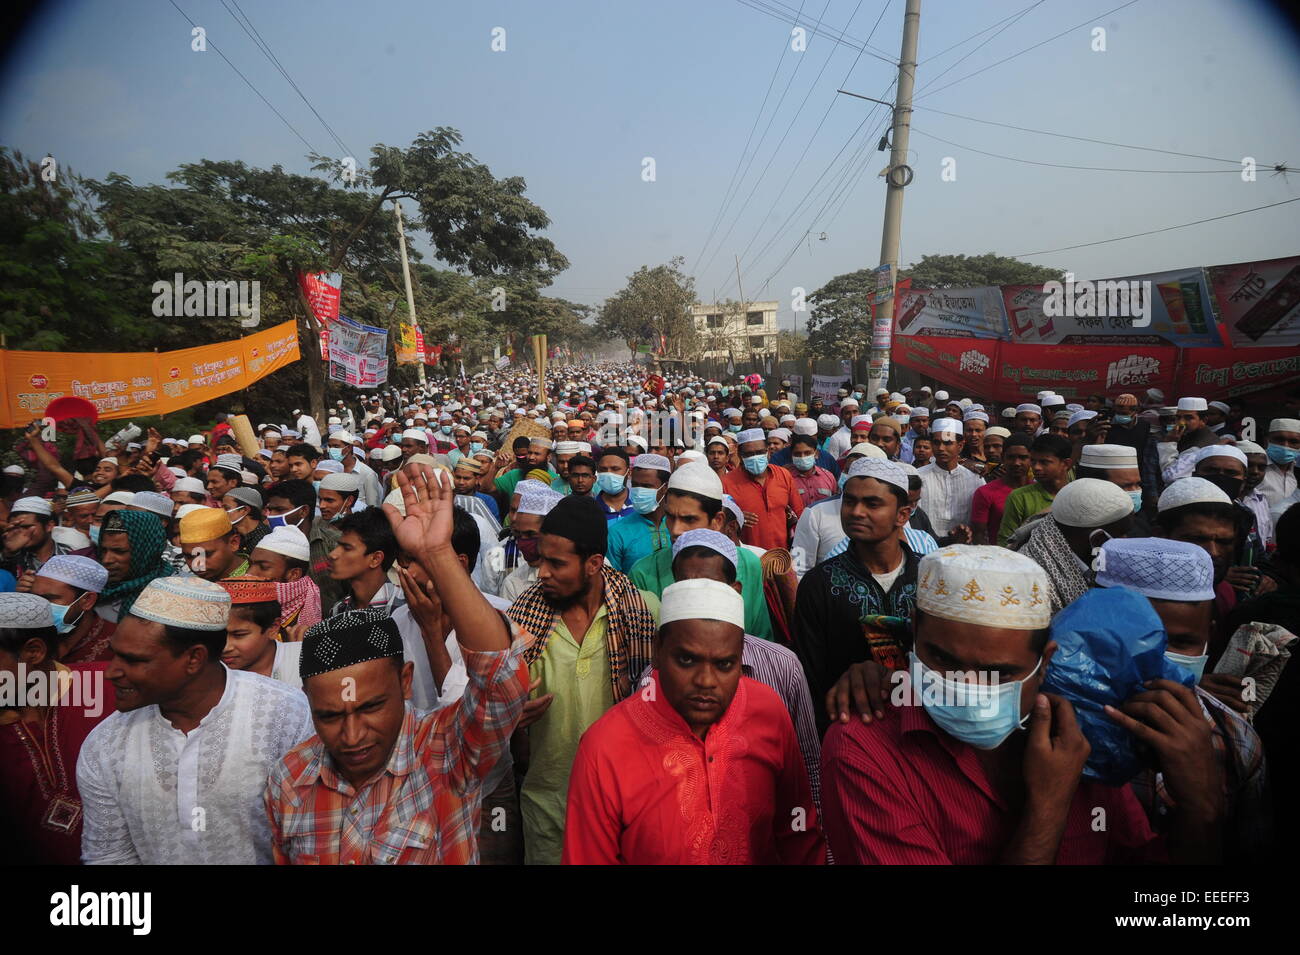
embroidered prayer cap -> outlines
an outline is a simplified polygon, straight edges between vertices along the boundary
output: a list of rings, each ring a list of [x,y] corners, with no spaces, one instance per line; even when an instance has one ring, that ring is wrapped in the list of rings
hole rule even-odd
[[[927,419],[931,416],[929,410],[923,407],[919,407],[911,410],[910,415],[910,419],[919,419],[923,418]]]
[[[167,518],[171,518],[174,511],[175,504],[168,495],[150,491],[135,492],[131,507],[148,512]]]
[[[27,496],[16,500],[9,510],[11,515],[24,513],[47,517],[51,516],[52,512],[51,502],[41,497],[33,496]]]
[[[705,528],[697,528],[685,532],[672,543],[672,554],[674,561],[683,549],[699,546],[708,548],[713,550],[725,558],[732,564],[733,568],[738,566],[738,557],[736,545],[730,538],[719,532]]]
[[[130,505],[134,500],[134,492],[124,491],[115,491],[106,496],[103,500],[103,503],[119,503],[125,505]]]
[[[1285,432],[1300,433],[1300,419],[1282,418],[1276,418],[1271,420],[1268,429],[1268,433]]]
[[[1204,447],[1198,450],[1194,458],[1194,466],[1209,458],[1216,457],[1227,457],[1238,461],[1245,467],[1248,463],[1245,453],[1239,448],[1232,445],[1218,444]]]
[[[1266,454],[1266,450],[1259,445],[1253,442],[1242,440],[1236,442],[1236,448],[1246,455],[1259,454]],[[70,495],[69,501],[72,499]]]
[[[577,441],[564,441],[556,442],[554,449],[556,454],[577,454],[580,450]]]
[[[1174,481],[1160,495],[1157,506],[1158,513],[1162,513],[1178,507],[1200,503],[1209,503],[1230,504],[1231,502],[1225,491],[1204,478],[1190,476]]]
[[[1041,400],[1041,404],[1044,409],[1056,407],[1064,407],[1066,403],[1064,397],[1054,394],[1045,397]]]
[[[946,417],[937,419],[931,423],[930,430],[931,434],[935,435],[944,433],[948,433],[960,436],[964,433],[963,423],[958,419],[950,417]]]
[[[485,464],[474,457],[468,456],[462,456],[455,465],[455,469],[464,470],[474,474],[482,474],[485,470]]]
[[[1079,463],[1081,467],[1105,469],[1115,469],[1138,468],[1138,463],[1136,449],[1128,446],[1109,444],[1084,445]]]
[[[805,417],[797,418],[793,428],[794,434],[810,435],[814,435],[818,432],[817,422],[815,419]]]
[[[277,601],[279,597],[276,582],[249,578],[225,578],[217,583],[230,594],[232,605],[236,605]]]
[[[666,587],[662,593],[659,620],[660,627],[679,620],[714,620],[729,623],[744,631],[744,603],[740,594],[723,582],[705,578],[697,578],[676,582]]]
[[[908,489],[908,475],[899,467],[897,463],[871,457],[865,457],[852,461],[847,470],[848,479],[863,478],[871,478],[891,485],[907,493]]]
[[[1094,529],[1107,526],[1133,513],[1133,503],[1129,494],[1110,481],[1091,478],[1080,478],[1066,484],[1056,495],[1051,505],[1050,514],[1057,523],[1069,527]]]
[[[1009,429],[1000,426],[997,426],[986,429],[985,436],[986,438],[995,436],[1005,438],[1003,439],[1010,437],[1011,433]]]
[[[225,509],[204,507],[199,510],[190,513],[181,518],[179,524],[181,544],[192,544],[216,540],[230,533],[234,528]]]
[[[1033,403],[1021,403],[1015,407],[1016,413],[1034,413],[1042,415],[1042,408],[1040,405]]]
[[[633,458],[631,464],[632,468],[651,469],[671,474],[672,466],[667,457],[658,454],[642,453]]]
[[[69,554],[52,556],[38,571],[37,576],[62,582],[79,589],[96,593],[101,593],[107,584],[108,572],[99,562],[89,557]]]
[[[1116,538],[1104,542],[1099,555],[1096,582],[1099,587],[1128,587],[1151,599],[1191,602],[1214,600],[1213,562],[1208,552],[1194,544],[1162,538]]]
[[[231,603],[230,593],[217,584],[196,576],[172,576],[154,579],[143,589],[131,608],[130,614],[165,625],[197,630],[214,631],[226,629]]]
[[[916,606],[927,614],[945,619],[1015,630],[1037,630],[1049,626],[1051,613],[1047,575],[1041,566],[1025,555],[995,546],[953,545],[924,555],[919,565]]]
[[[1077,410],[1070,414],[1067,421],[1067,427],[1072,427],[1077,423],[1097,417],[1097,412],[1089,410]]]
[[[721,480],[713,470],[703,463],[692,462],[678,468],[670,477],[668,484],[669,491],[680,491],[694,493],[713,500],[722,501],[724,492]]]
[[[963,416],[963,421],[972,421],[974,420],[981,421],[987,424],[989,421],[989,415],[983,411],[966,411]]]
[[[887,459],[886,453],[876,445],[869,442],[860,442],[851,448],[845,458],[853,458],[864,457],[870,459]]]
[[[264,549],[295,560],[310,561],[310,551],[308,538],[298,526],[283,525],[274,528],[258,542],[254,549]]]
[[[816,420],[820,429],[833,429],[838,428],[841,424],[840,419],[835,415],[827,413],[818,416]]]
[[[935,399],[942,401],[946,401],[949,397],[948,392],[941,390],[934,394]]]
[[[548,487],[530,488],[520,494],[520,503],[516,513],[546,516],[564,496]]]
[[[341,669],[372,660],[392,657],[404,662],[403,644],[395,621],[384,610],[362,609],[336,614],[312,626],[304,637],[299,670],[301,680],[328,672]]]
[[[321,481],[320,490],[337,491],[346,494],[352,494],[359,493],[361,489],[361,480],[359,475],[355,473],[338,472],[329,474]]]
[[[643,451],[648,450],[648,442],[641,436],[636,434],[632,434],[627,436],[626,442],[629,447],[635,445]]]
[[[1208,405],[1205,399],[1200,397],[1183,397],[1178,400],[1177,406],[1177,410],[1181,412],[1203,412],[1208,410]]]
[[[749,442],[762,441],[766,441],[766,435],[761,428],[750,428],[737,433],[736,438],[738,444],[743,444]]]
[[[27,629],[53,628],[54,624],[49,601],[42,597],[29,593],[0,593],[0,628]]]
[[[238,475],[242,472],[243,468],[242,457],[238,454],[220,454],[217,459],[216,463],[213,467],[220,470]]]

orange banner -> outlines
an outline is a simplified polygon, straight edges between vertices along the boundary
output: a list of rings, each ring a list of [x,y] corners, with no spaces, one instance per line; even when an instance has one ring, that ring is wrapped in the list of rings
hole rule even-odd
[[[240,339],[170,352],[104,353],[77,353],[0,350],[0,386],[3,390],[3,405],[0,409],[0,428],[20,427],[42,415],[49,402],[66,395],[86,398],[99,408],[100,418],[111,419],[165,414],[237,391],[300,358],[296,322],[290,321]]]

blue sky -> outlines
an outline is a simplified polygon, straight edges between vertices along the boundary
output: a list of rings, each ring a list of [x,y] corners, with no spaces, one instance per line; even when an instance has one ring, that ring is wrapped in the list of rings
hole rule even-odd
[[[548,233],[572,263],[551,291],[593,305],[618,290],[632,271],[682,254],[703,298],[736,294],[735,255],[740,255],[745,296],[781,301],[781,324],[789,326],[791,288],[815,289],[836,274],[878,263],[886,155],[873,150],[885,118],[872,104],[834,94],[839,86],[884,99],[895,76],[904,0],[761,0],[766,7],[869,43],[884,59],[813,34],[802,54],[789,49],[791,25],[734,0],[494,2],[239,0],[243,10],[314,105],[359,158],[375,143],[406,146],[418,131],[446,124],[464,133],[464,147],[500,176],[521,176],[554,223]],[[1104,17],[1125,0],[1044,0],[996,36],[991,30],[945,54],[946,48],[1030,6],[1033,0],[927,0],[922,5],[916,106],[910,156],[917,176],[906,194],[901,255],[904,264],[928,253],[1029,253],[1155,229],[1300,196],[1300,174],[1243,181],[1232,164],[1088,144],[967,122],[924,107],[1009,124],[1214,157],[1300,164],[1300,45],[1267,5],[1243,0],[1142,0]],[[179,163],[207,156],[308,173],[307,149],[216,53],[190,50],[190,26],[167,0],[69,0],[47,6],[6,64],[0,103],[0,142],[34,156],[49,153],[84,176],[124,173],[138,182],[158,181]],[[1028,258],[1093,278],[1300,253],[1299,203],[1161,235]],[[322,125],[217,0],[175,0],[315,148],[342,154]],[[771,125],[710,243],[707,239],[757,117],[754,141]],[[1157,175],[1071,170],[984,157],[965,147],[1048,163],[1165,170]],[[1085,21],[1085,26],[975,76],[968,75]],[[1106,52],[1091,50],[1093,26],[1106,28]],[[491,50],[494,27],[505,28],[505,52]],[[955,181],[940,178],[945,157],[956,159]],[[655,181],[642,181],[643,158],[655,159]],[[1227,170],[1178,175],[1166,170]]]

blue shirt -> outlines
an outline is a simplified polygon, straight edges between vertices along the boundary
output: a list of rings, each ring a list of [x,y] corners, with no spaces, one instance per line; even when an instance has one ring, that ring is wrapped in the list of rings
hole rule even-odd
[[[608,563],[616,570],[626,573],[642,558],[663,547],[671,547],[671,541],[663,519],[655,528],[647,516],[635,513],[616,519],[608,524],[608,542],[605,556]]]
[[[840,471],[839,463],[823,448],[819,446],[816,453],[816,465],[829,471],[838,478]],[[792,449],[788,447],[777,452],[771,456],[770,464],[776,466],[789,466],[793,471],[792,456]]]
[[[604,512],[608,523],[611,523],[625,516],[636,513],[630,502],[630,494],[625,499],[625,504],[621,509],[617,510],[612,509],[607,503],[603,492],[596,494],[596,499]]]
[[[475,493],[475,497],[484,502],[484,503],[495,518],[500,521],[499,507],[495,499],[491,496],[480,491]]]

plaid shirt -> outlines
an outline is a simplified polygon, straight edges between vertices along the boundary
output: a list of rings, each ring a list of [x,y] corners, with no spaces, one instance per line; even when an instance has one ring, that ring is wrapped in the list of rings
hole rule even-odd
[[[480,783],[505,750],[528,696],[528,670],[521,660],[530,639],[511,623],[515,643],[508,651],[463,653],[469,682],[459,702],[431,713],[407,706],[401,730],[386,768],[358,790],[336,772],[318,735],[290,750],[270,776],[264,800],[271,825],[274,857],[277,864],[478,864]]]

